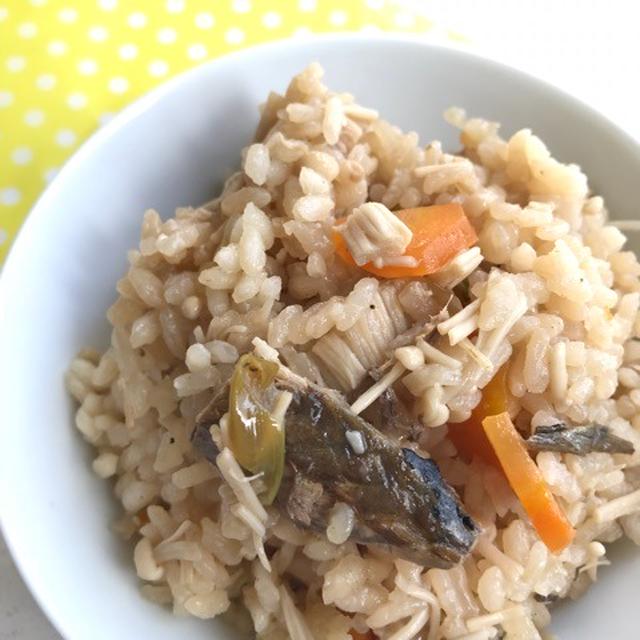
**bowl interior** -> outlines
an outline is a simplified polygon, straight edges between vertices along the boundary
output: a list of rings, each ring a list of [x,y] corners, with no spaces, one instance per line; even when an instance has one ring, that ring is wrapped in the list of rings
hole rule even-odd
[[[117,511],[106,484],[92,475],[89,450],[72,427],[72,405],[64,390],[62,376],[71,358],[82,345],[104,346],[109,337],[104,312],[114,299],[114,284],[126,269],[126,251],[136,245],[142,211],[152,206],[168,217],[177,205],[198,204],[216,193],[222,181],[239,162],[240,149],[250,141],[257,118],[257,106],[272,89],[283,90],[290,76],[315,59],[324,65],[331,88],[352,92],[362,104],[378,108],[385,118],[407,130],[417,130],[423,142],[440,138],[448,149],[456,149],[455,132],[442,121],[442,110],[451,105],[465,106],[468,113],[500,121],[506,134],[527,126],[540,134],[559,158],[580,163],[590,176],[592,189],[604,195],[615,218],[636,217],[636,176],[640,174],[640,153],[634,143],[599,116],[554,89],[514,71],[461,52],[403,40],[351,37],[299,43],[282,43],[244,52],[199,68],[171,82],[127,110],[91,140],[66,167],[38,203],[17,240],[3,272],[0,295],[0,400],[3,411],[0,463],[0,508],[4,532],[27,582],[58,629],[67,638],[149,637],[156,640],[230,638],[235,635],[220,623],[178,618],[140,598],[129,550],[107,528]],[[589,637],[631,637],[640,624],[640,609],[629,606],[640,574],[640,554],[632,555],[624,546],[615,550],[615,565],[580,603],[562,605],[552,627],[566,640]]]

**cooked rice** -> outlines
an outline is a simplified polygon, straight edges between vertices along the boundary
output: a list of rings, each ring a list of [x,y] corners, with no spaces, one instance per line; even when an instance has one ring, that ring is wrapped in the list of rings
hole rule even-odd
[[[75,425],[97,452],[92,466],[99,477],[115,479],[114,490],[125,512],[114,528],[134,543],[133,560],[146,598],[172,605],[174,612],[210,619],[228,610],[233,599],[245,604],[259,638],[350,640],[351,629],[391,640],[418,638],[538,638],[549,619],[546,599],[580,595],[606,561],[604,545],[625,535],[640,544],[640,350],[639,335],[640,266],[620,229],[635,229],[637,223],[610,224],[603,199],[590,194],[580,167],[555,161],[540,139],[525,129],[503,140],[496,124],[451,109],[446,117],[461,130],[462,154],[446,154],[438,141],[421,148],[414,133],[405,134],[344,94],[330,93],[322,83],[322,69],[314,63],[293,79],[284,95],[271,94],[263,108],[255,142],[244,151],[242,170],[229,177],[220,197],[201,207],[177,209],[175,217],[163,222],[154,210],[144,213],[139,249],[129,252],[130,269],[117,285],[119,296],[107,315],[113,329],[111,345],[103,355],[84,349],[70,366],[66,384],[79,405]],[[334,221],[346,218],[353,227],[350,245],[362,263],[378,253],[387,262],[402,253],[408,241],[405,229],[387,216],[390,209],[459,202],[478,233],[479,245],[458,255],[443,271],[423,281],[451,288],[462,282],[468,285],[470,302],[441,320],[434,338],[395,345],[395,366],[353,405],[358,412],[398,379],[415,399],[415,409],[425,428],[417,443],[435,459],[483,531],[466,562],[449,570],[424,568],[349,541],[354,511],[337,503],[325,536],[301,531],[258,499],[260,478],[246,478],[228,448],[221,449],[216,468],[200,458],[190,443],[195,417],[229,375],[239,355],[255,348],[262,357],[279,358],[298,374],[347,392],[358,388],[368,371],[381,366],[393,338],[439,308],[420,281],[379,281],[339,260],[330,241]],[[546,422],[601,423],[635,445],[635,455],[538,453],[537,465],[577,532],[574,543],[553,556],[539,539],[502,475],[478,460],[464,464],[447,438],[446,423],[467,420],[485,386],[505,361],[510,360],[508,384],[518,427],[524,432]],[[217,443],[224,441],[225,424],[212,428]]]

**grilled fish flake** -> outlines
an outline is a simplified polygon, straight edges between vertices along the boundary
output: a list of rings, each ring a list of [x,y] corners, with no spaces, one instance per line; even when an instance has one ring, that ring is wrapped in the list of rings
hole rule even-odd
[[[435,462],[399,445],[395,439],[385,435],[352,411],[342,396],[332,390],[315,385],[281,367],[273,383],[280,391],[289,391],[292,396],[285,418],[285,473],[276,500],[277,507],[299,526],[316,531],[326,531],[329,514],[336,501],[344,502],[353,508],[358,520],[350,539],[360,542],[383,545],[400,557],[428,567],[450,568],[462,560],[470,551],[478,534],[478,527],[463,508],[453,489],[445,482]],[[215,408],[205,408],[192,436],[194,444],[210,461],[217,448],[212,444],[209,429],[213,419],[221,417],[219,396]]]
[[[526,440],[527,447],[533,451],[555,451],[563,453],[570,453],[582,456],[594,452],[633,454],[635,450],[632,443],[613,434],[609,428],[598,424],[586,426],[568,427],[562,423],[546,426],[539,426],[533,435]]]

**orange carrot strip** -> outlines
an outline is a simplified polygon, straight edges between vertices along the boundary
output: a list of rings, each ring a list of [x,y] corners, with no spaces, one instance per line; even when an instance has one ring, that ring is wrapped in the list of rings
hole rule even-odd
[[[482,391],[482,397],[480,402],[473,411],[469,419],[460,423],[452,423],[448,425],[448,436],[455,446],[461,458],[467,462],[471,462],[476,455],[488,464],[500,469],[500,463],[483,428],[482,422],[486,416],[499,414],[507,411],[507,385],[506,381],[508,366],[504,365]]]
[[[477,236],[462,207],[456,203],[444,204],[401,210],[394,212],[412,231],[413,236],[403,255],[415,258],[418,264],[414,267],[396,266],[375,267],[371,262],[362,266],[363,269],[379,277],[388,279],[410,277],[417,277],[435,273],[444,267],[459,253],[477,242]],[[356,266],[342,235],[338,231],[334,231],[332,238],[336,252],[346,263]]]
[[[507,413],[502,413],[486,417],[482,423],[485,432],[501,464],[503,470],[512,488],[522,504],[541,539],[553,553],[559,553],[570,544],[575,535],[575,531],[562,511],[536,465]]]

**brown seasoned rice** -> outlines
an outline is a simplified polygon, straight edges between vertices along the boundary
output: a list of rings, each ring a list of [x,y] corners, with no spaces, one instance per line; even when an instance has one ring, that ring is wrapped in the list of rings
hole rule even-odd
[[[199,208],[178,208],[175,217],[163,222],[154,210],[144,213],[139,249],[129,252],[129,272],[117,283],[118,298],[106,315],[113,328],[111,345],[103,355],[84,349],[69,367],[66,384],[77,402],[76,427],[97,452],[92,467],[99,477],[115,479],[114,490],[124,510],[115,530],[134,543],[133,560],[145,597],[173,607],[174,612],[210,619],[227,611],[235,599],[245,604],[259,638],[350,640],[350,629],[388,640],[434,639],[538,639],[549,621],[548,600],[577,596],[596,578],[598,566],[606,562],[604,545],[625,535],[640,545],[640,383],[640,266],[620,228],[610,224],[603,199],[591,193],[579,166],[557,162],[541,141],[526,128],[503,140],[498,125],[450,109],[446,118],[461,130],[462,153],[447,154],[437,141],[421,147],[415,133],[404,133],[346,95],[329,92],[322,82],[322,69],[314,63],[293,79],[284,95],[271,94],[262,111],[255,142],[244,150],[242,169],[229,178],[220,197]],[[466,282],[472,300],[439,320],[436,339],[396,345],[393,367],[353,407],[357,413],[397,379],[412,396],[423,426],[417,445],[435,460],[483,531],[465,563],[448,570],[425,568],[349,541],[355,513],[348,505],[336,503],[325,536],[303,532],[258,499],[259,479],[246,477],[229,449],[223,447],[215,467],[194,452],[190,440],[195,418],[244,352],[254,349],[264,358],[279,359],[300,375],[346,392],[357,388],[369,370],[380,366],[389,343],[435,305],[425,282],[450,288]],[[603,424],[635,445],[635,455],[538,453],[536,464],[577,532],[575,541],[559,555],[552,554],[540,540],[501,473],[477,460],[463,463],[447,436],[447,424],[467,420],[487,383],[509,359],[510,412],[523,433],[554,422]],[[407,247],[406,227],[388,210],[451,202],[460,203],[479,236],[479,245],[460,254],[437,275],[410,282],[381,281],[338,259],[330,238],[335,221],[344,218],[361,264],[377,254],[388,265]]]

